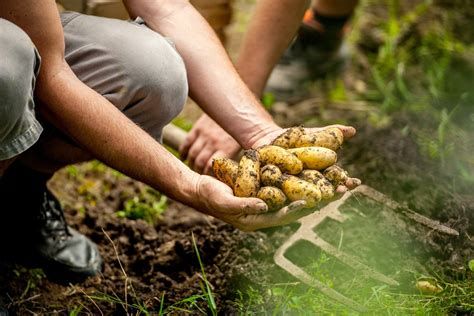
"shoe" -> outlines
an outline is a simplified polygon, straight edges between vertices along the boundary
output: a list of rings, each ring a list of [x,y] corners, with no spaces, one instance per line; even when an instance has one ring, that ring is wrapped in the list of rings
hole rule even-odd
[[[274,69],[269,78],[265,91],[273,94],[278,101],[297,102],[309,95],[309,91],[307,87],[310,82],[329,75],[334,75],[340,73],[348,62],[350,58],[349,48],[344,39],[344,33],[340,28],[336,31],[326,30],[322,31],[303,23],[300,27],[296,37],[290,46],[285,52]]]
[[[92,241],[67,225],[63,211],[58,201],[47,189],[46,183],[50,176],[39,173],[16,164],[8,169],[0,183],[0,197],[2,212],[2,240],[12,243],[7,248],[14,253],[15,258],[20,258],[31,264],[39,265],[48,276],[64,282],[79,281],[97,274],[101,271],[102,260],[97,247]]]

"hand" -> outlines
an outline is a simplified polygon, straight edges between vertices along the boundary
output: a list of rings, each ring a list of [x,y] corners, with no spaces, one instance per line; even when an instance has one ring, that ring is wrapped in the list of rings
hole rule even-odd
[[[211,169],[212,160],[216,157],[224,157],[231,158],[236,156],[241,147],[233,137],[231,136],[209,117],[207,115],[203,114],[198,120],[186,138],[185,142],[181,145],[179,149],[182,159],[188,159],[190,167],[194,170],[199,173],[209,174]]]
[[[268,208],[262,200],[255,198],[240,198],[233,195],[232,189],[223,183],[209,176],[201,175],[196,183],[196,205],[190,205],[204,213],[208,214],[224,221],[243,231],[251,231],[264,228],[286,225],[293,222],[302,217],[314,212],[314,209],[303,209],[306,203],[303,201],[296,201],[277,211],[273,212],[268,212]]]
[[[324,129],[337,127],[342,131],[344,136],[344,141],[354,136],[356,132],[355,128],[351,126],[339,125],[330,125],[323,127],[305,128],[307,133],[312,133],[320,130],[324,130]],[[253,142],[252,148],[256,148],[270,143],[278,136],[283,133],[287,129],[281,129],[277,130],[274,130],[270,132],[260,136],[258,139]]]

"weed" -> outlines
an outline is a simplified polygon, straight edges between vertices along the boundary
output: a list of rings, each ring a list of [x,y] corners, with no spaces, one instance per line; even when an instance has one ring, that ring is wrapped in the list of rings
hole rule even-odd
[[[153,225],[161,218],[161,216],[167,207],[167,197],[158,193],[150,188],[148,188],[140,192],[138,196],[135,196],[125,201],[123,205],[123,209],[116,212],[117,216],[122,218],[137,219],[142,219]]]
[[[215,302],[213,294],[210,287],[210,283],[208,282],[200,256],[195,240],[193,232],[192,234],[192,239],[195,252],[201,269],[203,281],[204,281],[204,287],[201,283],[201,287],[203,291],[209,307],[212,313],[212,315],[217,315],[216,303]],[[205,285],[205,290],[204,288]]]

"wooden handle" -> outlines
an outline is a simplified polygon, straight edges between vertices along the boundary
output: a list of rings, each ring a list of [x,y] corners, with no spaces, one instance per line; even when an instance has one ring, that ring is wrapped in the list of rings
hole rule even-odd
[[[167,124],[163,129],[163,142],[167,145],[175,150],[179,150],[179,148],[184,142],[186,138],[187,134],[187,132],[180,128],[172,124]]]

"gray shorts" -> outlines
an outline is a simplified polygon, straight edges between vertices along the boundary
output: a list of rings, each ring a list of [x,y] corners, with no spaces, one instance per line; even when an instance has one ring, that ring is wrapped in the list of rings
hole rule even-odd
[[[72,12],[61,13],[65,39],[65,59],[77,77],[84,83],[107,99],[138,125],[160,142],[162,128],[172,120],[182,109],[187,97],[188,89],[185,65],[170,40],[147,28],[140,19],[132,22],[84,15]],[[35,143],[42,132],[42,128],[35,115],[33,93],[40,60],[34,45],[23,31],[8,21],[0,19],[0,106],[0,160],[11,158],[23,152]],[[62,137],[60,132],[44,123],[46,131],[40,138]]]
[[[5,160],[13,157],[21,153],[30,147],[38,140],[43,128],[35,117],[33,94],[36,78],[39,72],[40,62],[39,54],[28,36],[19,28],[14,24],[4,19],[0,19],[0,137],[0,160]]]

